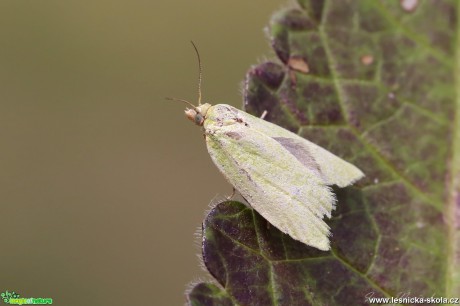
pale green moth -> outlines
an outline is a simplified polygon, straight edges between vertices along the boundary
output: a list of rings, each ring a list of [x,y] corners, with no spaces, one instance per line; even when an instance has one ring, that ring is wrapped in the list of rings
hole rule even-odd
[[[199,92],[198,107],[185,100],[175,99],[193,106],[185,111],[186,116],[196,124],[203,127],[204,134],[208,151],[214,163],[227,180],[247,201],[250,205],[275,227],[293,238],[306,244],[325,251],[330,249],[330,228],[323,220],[323,216],[331,217],[331,212],[335,207],[336,198],[329,186],[334,185],[344,187],[352,184],[365,175],[358,168],[317,145],[281,127],[225,104],[211,105],[207,103],[201,105],[201,67],[199,55],[194,44],[198,57],[200,70],[199,79]]]

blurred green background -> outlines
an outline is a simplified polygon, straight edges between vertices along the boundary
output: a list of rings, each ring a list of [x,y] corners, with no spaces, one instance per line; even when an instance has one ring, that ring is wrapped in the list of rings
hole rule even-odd
[[[189,41],[193,39],[200,51],[204,68],[204,101],[242,106],[241,82],[250,66],[273,54],[262,29],[268,24],[270,15],[285,2],[280,0],[188,1],[68,1],[0,1],[0,166],[1,232],[0,291],[15,290],[23,297],[52,297],[55,305],[181,305],[185,303],[184,291],[191,282],[208,277],[199,266],[199,240],[194,236],[212,199],[230,194],[232,190],[209,159],[200,129],[184,118],[182,104],[164,100],[165,95],[196,101],[197,60]]]

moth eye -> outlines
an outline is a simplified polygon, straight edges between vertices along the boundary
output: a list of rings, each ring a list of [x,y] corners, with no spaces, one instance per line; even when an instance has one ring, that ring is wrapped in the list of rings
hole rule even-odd
[[[197,114],[196,115],[194,120],[195,122],[195,124],[200,125],[202,125],[204,121],[204,117],[199,113]]]

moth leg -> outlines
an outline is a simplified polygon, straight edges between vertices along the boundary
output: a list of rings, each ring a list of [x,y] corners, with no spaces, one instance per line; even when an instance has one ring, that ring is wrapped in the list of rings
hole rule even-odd
[[[235,196],[236,193],[236,190],[233,186],[232,190],[232,194],[225,199],[230,200]]]
[[[238,193],[241,198],[249,204],[249,203],[244,196],[240,193],[233,187],[232,188],[232,194],[229,196],[225,198],[228,200],[230,200],[235,197],[236,194]]]
[[[225,199],[228,201],[230,200],[236,195],[237,191],[235,187],[232,187],[232,194]],[[242,198],[243,198],[245,202],[246,202],[249,207],[252,207],[245,197],[240,193],[238,192],[241,197]],[[266,229],[269,230],[271,225],[267,220],[266,223]]]
[[[268,113],[268,111],[266,110],[264,110],[260,117],[260,119],[262,119],[263,120],[266,116]]]

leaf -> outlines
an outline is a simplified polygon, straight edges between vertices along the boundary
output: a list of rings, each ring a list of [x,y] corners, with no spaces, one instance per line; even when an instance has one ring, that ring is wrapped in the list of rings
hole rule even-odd
[[[216,286],[211,284],[200,283],[194,287],[192,291],[188,294],[189,304],[193,306],[204,305],[213,305],[230,306],[234,305],[232,301],[225,291]]]
[[[273,16],[270,26],[271,44],[281,62],[265,62],[251,69],[247,76],[244,95],[246,111],[256,115],[269,112],[265,119],[276,123],[320,145],[362,169],[366,177],[350,188],[335,189],[339,202],[329,223],[332,229],[332,250],[328,252],[319,251],[292,239],[269,224],[258,213],[238,202],[223,202],[211,210],[203,225],[203,257],[205,265],[221,288],[203,283],[197,285],[188,296],[192,305],[220,305],[223,297],[238,305],[368,305],[368,297],[459,297],[460,291],[460,145],[460,98],[456,98],[458,60],[456,40],[458,1],[418,1],[412,8],[407,1],[379,1],[371,0],[335,1],[299,0],[299,7],[281,10]],[[206,294],[198,295],[207,287]]]

